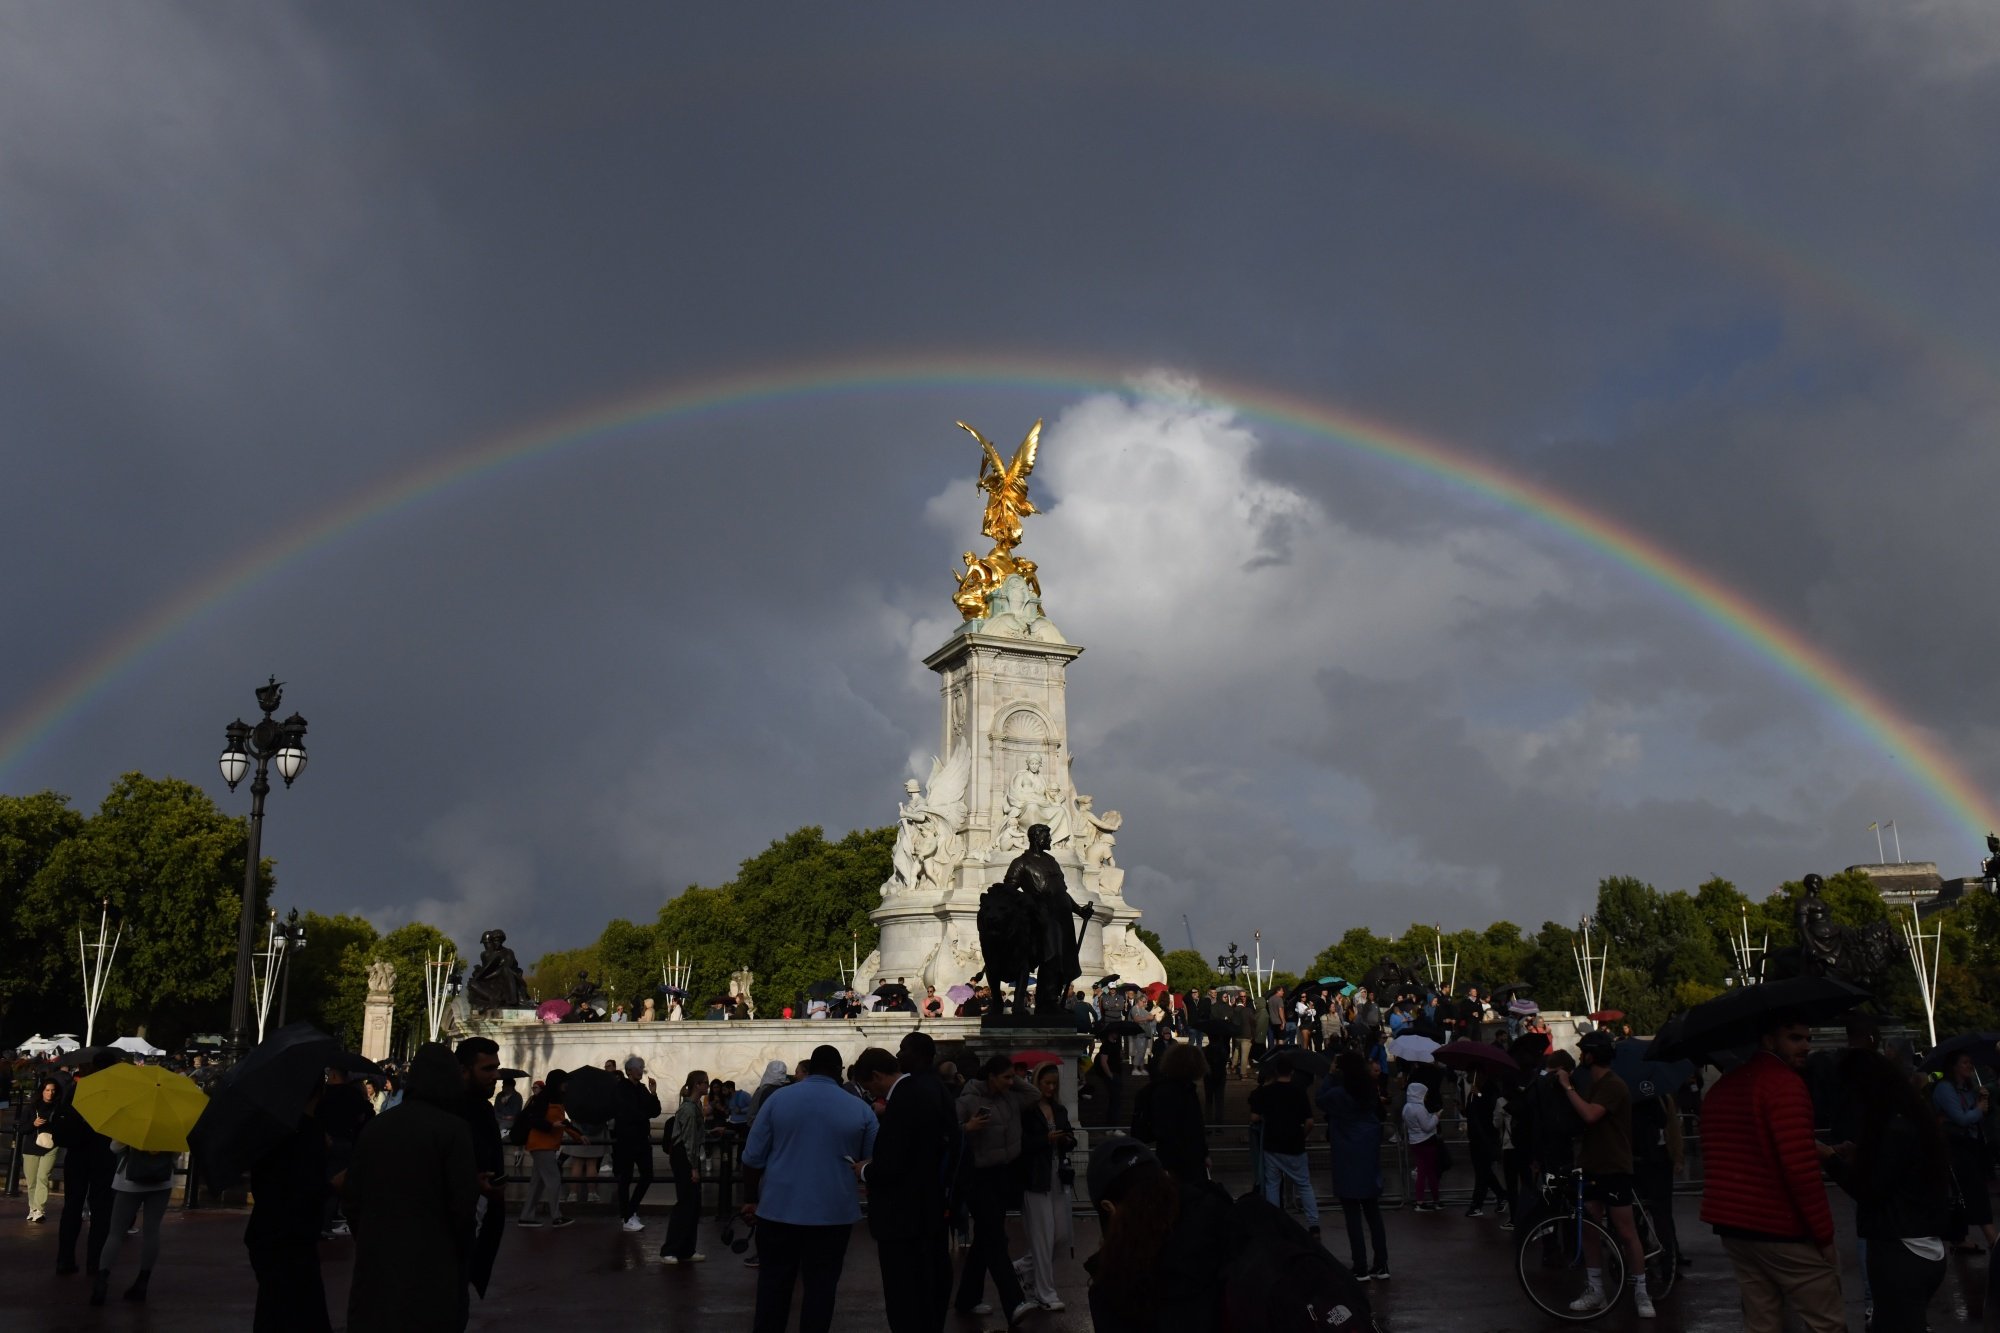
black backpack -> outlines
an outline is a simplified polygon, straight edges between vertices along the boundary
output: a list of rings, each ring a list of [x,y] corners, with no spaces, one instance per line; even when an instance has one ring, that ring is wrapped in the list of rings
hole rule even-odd
[[[149,1152],[128,1148],[125,1153],[124,1172],[127,1181],[136,1185],[157,1186],[172,1182],[178,1155],[170,1152]]]
[[[1284,1333],[1368,1333],[1376,1328],[1366,1294],[1350,1270],[1286,1213],[1254,1191],[1235,1201],[1231,1217],[1231,1257],[1223,1272],[1225,1327]]]

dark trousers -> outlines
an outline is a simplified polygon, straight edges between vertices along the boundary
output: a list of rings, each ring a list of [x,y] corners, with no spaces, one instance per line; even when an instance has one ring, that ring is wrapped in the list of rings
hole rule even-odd
[[[804,1288],[799,1323],[800,1333],[826,1333],[831,1325],[837,1289],[853,1224],[810,1226],[761,1219],[758,1225],[759,1267],[753,1333],[786,1333],[794,1288],[802,1279]]]
[[[1350,1244],[1351,1265],[1356,1274],[1387,1266],[1386,1239],[1379,1198],[1372,1197],[1364,1199],[1340,1199]],[[1363,1229],[1364,1215],[1375,1258],[1372,1266],[1368,1261]]]
[[[952,1279],[949,1234],[941,1224],[932,1233],[914,1237],[877,1237],[877,1254],[882,1279],[885,1320],[890,1333],[938,1333],[944,1323],[950,1302]]]
[[[1511,1213],[1518,1207],[1520,1195],[1522,1155],[1518,1149],[1507,1147],[1502,1149],[1501,1156],[1502,1173],[1505,1189],[1503,1200]]]
[[[1489,1152],[1482,1152],[1476,1149],[1470,1152],[1471,1166],[1474,1182],[1474,1192],[1469,1208],[1481,1208],[1489,1191],[1493,1197],[1497,1206],[1506,1206],[1512,1198],[1495,1175],[1493,1155]]]
[[[1005,1215],[1015,1169],[1013,1163],[998,1166],[973,1168],[966,1192],[966,1205],[972,1220],[972,1244],[965,1258],[955,1302],[957,1309],[964,1313],[982,1301],[987,1274],[992,1276],[1002,1313],[1010,1313],[1024,1298],[1007,1249]]]
[[[1666,1259],[1677,1263],[1680,1254],[1673,1210],[1673,1166],[1670,1158],[1656,1160],[1641,1159],[1635,1163],[1634,1178],[1635,1193],[1644,1204]]]
[[[254,1333],[330,1333],[331,1328],[316,1241],[264,1242],[245,1242],[258,1288],[253,1325]]]
[[[109,1234],[113,1204],[112,1182],[115,1169],[114,1160],[106,1153],[101,1160],[72,1153],[65,1154],[63,1208],[59,1219],[57,1265],[59,1270],[74,1270],[76,1266],[76,1246],[83,1229],[84,1209],[89,1206],[90,1224],[85,1249],[85,1271],[95,1273]]]
[[[1926,1333],[1926,1308],[1946,1276],[1947,1261],[1921,1259],[1895,1238],[1869,1238],[1867,1245],[1866,1267],[1873,1298],[1874,1316],[1871,1327],[1875,1333]]]
[[[667,1234],[660,1251],[661,1255],[684,1259],[695,1252],[700,1208],[700,1192],[694,1177],[694,1166],[680,1145],[676,1144],[670,1147],[670,1160],[676,1191],[676,1201],[670,1216]]]
[[[613,1145],[613,1173],[616,1184],[618,1216],[623,1219],[635,1216],[648,1189],[655,1178],[652,1152],[650,1142],[631,1146]],[[631,1187],[636,1177],[636,1188]]]

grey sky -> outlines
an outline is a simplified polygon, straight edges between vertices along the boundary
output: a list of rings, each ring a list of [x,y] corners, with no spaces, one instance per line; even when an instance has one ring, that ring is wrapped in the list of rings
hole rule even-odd
[[[900,383],[670,420],[469,480],[349,532],[186,625],[0,770],[5,791],[57,787],[90,808],[121,770],[213,777],[220,730],[273,670],[314,726],[310,773],[270,804],[283,903],[510,931],[525,953],[590,939],[609,915],[642,917],[799,824],[880,825],[937,741],[934,689],[917,661],[953,624],[945,572],[977,535],[976,460],[953,417],[1006,440],[1051,421],[1024,551],[1042,562],[1050,617],[1087,650],[1070,675],[1078,785],[1124,815],[1130,895],[1172,945],[1185,912],[1206,953],[1258,927],[1315,948],[1346,926],[1573,917],[1604,873],[1680,887],[1719,872],[1753,889],[1872,856],[1868,821],[1897,819],[1906,854],[1969,870],[1982,836],[1820,698],[1600,552],[1454,486],[1212,401],[1200,386],[1245,383],[1390,423],[1547,484],[1673,550],[1790,623],[1949,747],[1989,794],[2000,790],[1990,539],[2000,423],[2000,33],[1979,6],[1402,7],[1253,22],[1207,7],[691,11],[97,4],[21,6],[0,20],[0,394],[3,729],[159,607],[309,518],[479,443],[646,389],[823,360],[1009,354],[1057,366],[1120,366],[1145,393]]]

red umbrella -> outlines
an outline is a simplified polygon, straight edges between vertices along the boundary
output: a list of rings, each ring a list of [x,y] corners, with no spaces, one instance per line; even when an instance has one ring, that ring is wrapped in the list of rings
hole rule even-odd
[[[1589,1014],[1588,1018],[1592,1021],[1598,1023],[1615,1022],[1621,1020],[1625,1017],[1625,1012],[1614,1009],[1604,1009]]]
[[[552,1023],[558,1022],[572,1011],[568,1000],[556,998],[541,1002],[535,1012],[539,1020]]]
[[[1149,999],[1157,1001],[1161,995],[1169,989],[1165,982],[1157,981],[1147,985],[1144,990]]]
[[[1063,1064],[1065,1057],[1055,1052],[1043,1050],[1035,1050],[1015,1054],[1012,1058],[1013,1064],[1032,1070],[1036,1070],[1047,1064]]]

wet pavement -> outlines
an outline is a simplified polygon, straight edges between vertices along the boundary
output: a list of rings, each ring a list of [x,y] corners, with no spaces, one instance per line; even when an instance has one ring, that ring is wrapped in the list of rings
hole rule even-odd
[[[490,1298],[474,1304],[472,1329],[687,1330],[720,1333],[749,1329],[757,1274],[719,1242],[714,1220],[704,1218],[700,1240],[709,1261],[681,1268],[663,1267],[656,1256],[665,1216],[650,1215],[645,1233],[628,1235],[602,1210],[580,1212],[578,1224],[561,1230],[509,1230]],[[129,1243],[107,1307],[89,1309],[84,1278],[53,1276],[54,1221],[34,1227],[21,1220],[19,1201],[6,1201],[0,1224],[0,1289],[9,1327],[54,1333],[70,1330],[248,1330],[255,1293],[241,1245],[243,1214],[221,1210],[171,1211],[164,1229],[161,1262],[145,1305],[127,1305],[117,1298],[130,1276],[137,1241]],[[1438,1214],[1388,1213],[1387,1222],[1394,1280],[1369,1286],[1383,1329],[1501,1333],[1569,1327],[1537,1316],[1513,1277],[1514,1234],[1500,1231],[1493,1216],[1469,1220],[1450,1208]],[[1650,1322],[1619,1308],[1593,1327],[1679,1333],[1740,1328],[1736,1292],[1719,1245],[1695,1220],[1696,1202],[1690,1195],[1676,1209],[1693,1267]],[[834,1327],[844,1333],[881,1329],[880,1284],[873,1241],[858,1227],[848,1256]],[[1030,1316],[1022,1327],[1056,1333],[1090,1328],[1080,1258],[1096,1247],[1094,1221],[1077,1218],[1077,1258],[1060,1258],[1060,1292],[1069,1310]],[[320,1247],[336,1328],[342,1326],[352,1242],[338,1239]],[[1933,1329],[1967,1328],[1960,1279],[1950,1277],[1932,1310]],[[1844,1239],[1851,1328],[1862,1328],[1851,1239]],[[1003,1319],[952,1316],[947,1333],[1001,1328]],[[1336,1214],[1329,1235],[1338,1254],[1346,1244]],[[1966,1275],[1976,1284],[1984,1280],[1984,1261],[1975,1261]]]

